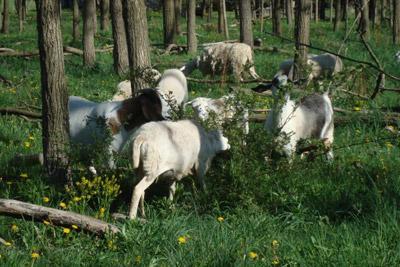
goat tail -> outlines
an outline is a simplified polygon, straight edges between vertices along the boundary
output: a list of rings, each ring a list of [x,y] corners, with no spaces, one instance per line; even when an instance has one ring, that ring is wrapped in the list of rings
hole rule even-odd
[[[132,157],[133,167],[134,169],[138,168],[140,164],[141,152],[141,148],[145,140],[144,139],[141,135],[139,135],[134,139],[132,149]]]

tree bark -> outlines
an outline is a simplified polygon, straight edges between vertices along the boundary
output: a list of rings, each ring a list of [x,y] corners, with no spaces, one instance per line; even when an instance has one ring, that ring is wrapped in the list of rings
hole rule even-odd
[[[19,32],[22,32],[23,30],[23,24],[24,20],[23,15],[23,7],[22,0],[18,0],[16,1],[16,5],[15,7],[17,12],[19,24]]]
[[[79,3],[77,2],[80,0],[73,0],[73,42],[77,42],[80,36],[80,31],[79,27],[80,17]]]
[[[168,45],[176,43],[175,19],[175,15],[174,13],[175,9],[174,0],[164,0],[163,3],[163,16],[164,36],[164,46],[167,47]]]
[[[225,0],[219,0],[218,2],[219,6],[218,7],[218,32],[223,34],[225,38],[225,39],[229,39],[229,35],[227,21],[227,16],[226,11]]]
[[[213,5],[213,0],[208,0],[208,13],[207,22],[210,23],[212,19]]]
[[[349,9],[348,11],[349,7],[349,1],[347,0],[345,0],[344,11],[345,28],[345,30],[346,34],[348,30],[348,23]]]
[[[293,80],[302,80],[307,78],[307,67],[308,51],[308,47],[300,44],[309,44],[310,24],[311,0],[296,0],[295,15],[295,31],[296,51],[294,59],[293,70]]]
[[[315,5],[315,22],[318,23],[319,19],[319,2],[320,1],[316,0]]]
[[[187,0],[187,41],[188,53],[193,54],[197,53],[197,47],[196,26],[196,0]]]
[[[123,18],[122,0],[111,0],[111,17],[112,23],[113,41],[114,45],[113,49],[114,67],[115,72],[119,75],[125,74],[129,71],[129,67],[128,52],[126,35],[125,26]]]
[[[364,40],[369,40],[370,34],[369,25],[369,21],[368,0],[360,0],[361,6],[360,4],[361,11],[360,9],[361,14],[361,18],[359,28],[361,35],[366,39]]]
[[[279,0],[273,0],[272,3],[272,31],[275,35],[280,36],[281,36],[282,32],[281,27],[281,7],[280,5],[281,1]]]
[[[67,211],[36,205],[16,200],[8,199],[0,199],[0,214],[17,217],[21,217],[25,219],[28,217],[41,222],[44,220],[49,221],[52,225],[56,225],[68,227],[75,225],[81,230],[88,231],[98,235],[103,235],[109,232],[114,233],[120,232],[119,228],[106,222],[87,216],[68,211]]]
[[[2,28],[1,32],[7,34],[9,33],[9,1],[5,0],[3,0],[3,15],[2,24]]]
[[[132,89],[132,95],[136,95],[136,92],[149,86],[149,82],[142,78],[144,76],[143,72],[151,68],[150,55],[150,44],[148,34],[148,29],[146,13],[146,8],[144,0],[124,0],[124,15],[125,27],[127,39],[130,70],[130,78]],[[172,28],[174,28],[174,24],[172,22]],[[172,9],[173,7],[173,0],[172,2]]]
[[[253,41],[252,22],[251,4],[250,0],[240,0],[240,41],[247,44],[253,48]]]
[[[264,21],[264,0],[259,0],[260,2],[260,12],[259,16],[260,22],[260,32],[263,33]]]
[[[293,9],[292,0],[286,0],[286,11],[287,21],[288,25],[292,25],[293,23]]]
[[[333,0],[330,0],[330,23],[334,22],[333,21]]]
[[[84,21],[83,28],[83,52],[84,50],[83,61],[84,65],[89,67],[93,67],[95,63],[95,49],[94,38],[95,32],[94,17],[96,17],[96,4],[95,0],[84,0],[84,12],[83,17]]]
[[[69,175],[68,166],[67,149],[69,137],[68,102],[68,95],[65,81],[64,66],[64,60],[61,29],[60,17],[58,1],[46,0],[36,0],[38,38],[38,42],[40,57],[42,96],[42,136],[45,168],[48,175],[54,179],[61,179],[66,181]]]
[[[101,0],[100,13],[100,29],[104,31],[108,31],[110,22],[109,20],[110,14],[110,0],[105,0]],[[112,1],[114,0],[111,0]]]
[[[380,24],[383,26],[385,24],[386,4],[386,0],[380,0]]]
[[[376,0],[369,0],[369,18],[373,28],[375,28],[376,20],[376,9],[377,5],[376,4]]]
[[[335,11],[334,26],[333,30],[336,31],[338,30],[340,22],[341,16],[341,0],[336,0],[335,3]]]
[[[181,13],[182,5],[182,0],[174,0],[174,5],[175,23],[175,31],[176,35],[179,35],[181,31],[179,22],[180,22]]]
[[[393,43],[397,45],[400,44],[400,1],[393,1]]]

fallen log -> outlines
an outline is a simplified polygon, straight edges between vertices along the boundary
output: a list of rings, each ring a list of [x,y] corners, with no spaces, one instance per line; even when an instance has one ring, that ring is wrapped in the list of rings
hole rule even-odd
[[[59,226],[71,227],[71,225],[76,225],[79,229],[93,233],[97,235],[103,235],[109,232],[114,233],[119,233],[120,229],[116,226],[95,218],[73,212],[55,209],[11,199],[0,199],[0,214],[8,216],[25,218],[28,217],[41,222],[44,220],[49,221],[51,224]]]
[[[29,111],[13,108],[0,108],[0,115],[16,115],[23,116],[34,119],[41,119],[42,117],[43,116],[39,113]]]
[[[187,80],[190,81],[198,83],[207,83],[211,84],[220,83],[255,83],[259,82],[270,83],[273,81],[269,80],[268,80],[260,78],[261,79],[244,80],[239,82],[226,80],[213,80],[199,79],[187,77]]]
[[[76,55],[81,55],[79,56],[83,55],[83,50],[76,48],[68,46],[64,46],[63,49],[64,52],[68,52]]]

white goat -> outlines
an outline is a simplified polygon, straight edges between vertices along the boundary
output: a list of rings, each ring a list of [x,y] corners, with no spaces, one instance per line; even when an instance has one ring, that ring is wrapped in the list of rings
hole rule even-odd
[[[76,144],[89,145],[95,144],[95,142],[103,142],[110,133],[112,138],[109,148],[110,157],[109,162],[110,167],[114,167],[114,163],[112,157],[112,151],[120,153],[124,146],[135,129],[145,123],[151,121],[155,121],[162,120],[161,109],[161,103],[156,92],[153,89],[144,90],[136,97],[121,101],[95,103],[80,97],[74,96],[69,96],[69,124],[71,141]]]
[[[308,78],[309,81],[322,77],[327,76],[331,76],[342,71],[343,69],[343,64],[342,60],[338,57],[332,54],[325,53],[320,55],[314,55],[312,54],[308,55],[308,59],[307,64],[311,66],[311,71]],[[284,75],[288,76],[289,80],[293,80],[293,59],[289,59],[281,63],[279,71],[276,73],[275,77],[280,75]]]
[[[234,119],[237,114],[241,111],[240,107],[234,106],[232,102],[234,98],[234,95],[229,95],[216,99],[209,98],[203,97],[198,97],[185,104],[191,105],[191,106],[194,111],[195,118],[205,122],[210,116],[210,113],[214,113],[215,115],[217,126],[221,127],[223,123],[228,121]],[[249,118],[248,109],[243,109],[242,112],[241,124],[240,126],[244,128],[244,134],[248,135],[249,131],[249,124],[248,120]]]
[[[170,199],[172,200],[175,190],[175,183],[193,172],[195,173],[203,189],[205,189],[204,176],[210,165],[212,160],[217,153],[229,149],[228,140],[218,131],[207,132],[195,122],[188,120],[174,122],[170,121],[152,122],[146,124],[142,126],[134,133],[132,146],[133,168],[139,168],[139,183],[134,187],[129,214],[130,219],[136,218],[139,201],[143,203],[144,199],[145,190],[159,178],[166,179],[170,182]],[[144,215],[143,205],[141,207],[142,214]]]
[[[202,54],[181,68],[181,69],[187,77],[196,67],[201,71],[203,75],[210,75],[230,73],[234,74],[235,78],[242,81],[246,72],[248,72],[254,79],[258,79],[259,77],[255,70],[254,66],[253,53],[251,48],[249,45],[242,43],[225,43],[221,42],[205,47]]]
[[[171,108],[178,107],[183,107],[183,104],[188,100],[188,96],[187,81],[185,76],[180,70],[176,69],[169,69],[164,71],[155,89],[156,89],[159,95],[160,100],[163,106],[162,111],[164,118],[169,118],[170,116]],[[116,99],[120,99],[124,100],[130,98],[132,95],[131,89],[131,85],[130,81],[123,81],[118,85],[118,89],[117,93],[113,96],[113,100]]]
[[[269,112],[264,126],[267,131],[272,133],[277,130],[282,134],[282,133],[289,137],[289,142],[283,146],[285,154],[290,158],[296,150],[297,143],[300,139],[311,138],[317,138],[323,140],[325,145],[329,150],[327,154],[327,159],[333,159],[333,153],[331,147],[334,137],[333,110],[332,105],[327,92],[322,95],[314,94],[303,97],[297,105],[286,93],[284,105],[280,106],[278,105]],[[275,97],[277,88],[277,87],[273,88]],[[285,83],[286,78],[280,79]],[[282,136],[280,136],[278,140],[282,138]]]

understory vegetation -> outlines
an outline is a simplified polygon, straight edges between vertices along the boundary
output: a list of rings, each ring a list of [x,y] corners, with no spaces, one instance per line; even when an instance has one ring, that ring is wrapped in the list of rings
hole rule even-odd
[[[272,158],[273,143],[263,128],[263,123],[251,122],[249,135],[245,137],[230,124],[226,128],[231,146],[230,151],[216,157],[206,177],[207,193],[199,191],[195,178],[184,179],[179,185],[173,203],[162,197],[163,193],[152,190],[154,196],[146,202],[147,223],[135,221],[114,221],[110,215],[114,212],[127,213],[135,176],[130,167],[128,154],[117,158],[118,170],[110,170],[105,167],[104,153],[92,151],[90,156],[97,159],[98,177],[93,177],[81,161],[73,161],[73,185],[66,185],[45,179],[40,166],[14,160],[16,155],[42,152],[40,121],[9,115],[0,115],[0,198],[15,199],[41,205],[78,212],[114,223],[122,229],[122,234],[99,237],[83,232],[73,226],[57,227],[46,221],[41,222],[0,216],[0,237],[7,242],[0,244],[0,266],[24,266],[32,264],[52,266],[108,266],[112,265],[125,266],[141,265],[146,266],[322,266],[396,266],[400,264],[400,211],[400,156],[398,130],[398,121],[387,120],[387,113],[399,111],[399,96],[391,91],[382,93],[374,100],[367,100],[334,89],[339,88],[370,97],[375,85],[376,71],[344,59],[345,71],[334,78],[307,85],[306,92],[331,90],[333,106],[353,112],[344,114],[335,113],[335,140],[333,148],[335,159],[329,163],[320,151],[303,160],[298,156],[289,164],[287,160]],[[12,81],[11,86],[0,82],[0,107],[13,107],[38,112],[41,106],[40,93],[40,68],[38,57],[0,57],[0,74]],[[66,76],[69,94],[81,96],[93,101],[104,101],[111,98],[118,83],[127,77],[118,77],[113,71],[112,52],[96,53],[96,66],[91,69],[83,68],[81,57],[74,55],[65,56]],[[292,57],[295,45],[260,31],[260,25],[258,21],[253,25],[255,37],[263,40],[262,48],[275,46],[289,53],[255,50],[255,67],[258,74],[265,79],[271,79],[284,59]],[[184,53],[164,55],[162,47],[162,17],[160,13],[149,11],[148,16],[152,65],[161,71],[169,68],[181,66],[192,57]],[[37,49],[36,13],[32,9],[28,14],[24,32],[18,33],[17,16],[12,11],[10,34],[0,37],[0,46],[22,51],[33,51]],[[370,44],[386,71],[400,78],[400,64],[395,62],[394,55],[399,48],[392,45],[390,28],[376,26],[372,33]],[[334,34],[330,22],[320,21],[311,25],[311,41],[313,46],[337,52],[345,36],[344,27]],[[230,92],[232,88],[250,88],[256,84],[199,83],[188,81],[190,99],[199,96],[218,97]],[[341,50],[341,54],[360,60],[373,62],[354,31]],[[197,16],[197,28],[199,44],[223,40],[214,27],[216,20],[210,25]],[[252,109],[269,109],[273,101],[269,97],[240,92],[238,97]],[[72,43],[72,19],[70,10],[62,10],[62,30],[65,44],[82,49],[82,43]],[[96,47],[101,48],[112,44],[112,31],[104,32],[98,31],[96,37]],[[229,12],[229,28],[231,39],[238,39],[238,26],[233,13]],[[283,22],[283,36],[292,39],[293,31]],[[386,87],[399,87],[399,83],[386,79]],[[271,31],[271,21],[266,19],[265,31]],[[179,44],[185,44],[186,36],[182,34],[178,39]],[[191,77],[205,79],[197,70]],[[187,28],[182,18],[182,29]],[[310,53],[322,53],[312,49]]]

